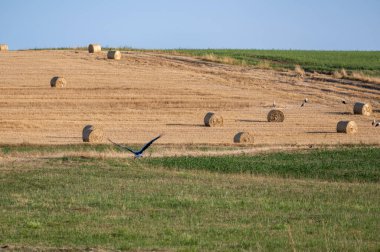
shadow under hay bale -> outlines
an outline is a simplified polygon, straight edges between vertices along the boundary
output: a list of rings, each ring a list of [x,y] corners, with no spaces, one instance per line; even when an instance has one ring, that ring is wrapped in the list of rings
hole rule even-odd
[[[169,123],[165,125],[168,126],[173,126],[188,127],[204,127],[204,125],[202,124],[194,124],[178,123]]]
[[[238,132],[234,137],[234,143],[247,144],[253,144],[254,142],[254,137],[252,133],[246,132]]]
[[[205,126],[210,127],[214,127],[223,126],[223,117],[220,115],[216,114],[212,112],[208,112],[205,116],[204,118],[204,122]]]
[[[362,115],[369,116],[372,114],[372,107],[370,103],[366,103],[356,102],[354,105],[353,112],[354,110],[354,114],[358,114]]]
[[[338,133],[354,134],[358,132],[358,128],[356,122],[354,121],[339,121],[337,124],[337,128],[336,128]]]
[[[352,112],[325,112],[325,114],[338,115],[352,115]]]
[[[101,129],[97,128],[96,128],[92,125],[86,125],[83,129],[82,134],[82,138],[83,142],[98,143],[103,141],[103,132]]]
[[[89,54],[90,53],[92,53],[101,52],[101,45],[99,44],[90,44],[88,47]]]
[[[8,51],[9,49],[7,44],[0,44],[0,51]]]
[[[242,119],[238,119],[234,121],[240,122],[253,123],[265,123],[268,121],[264,120],[256,120]]]
[[[326,131],[308,131],[305,133],[310,134],[326,134],[324,135],[331,134],[336,134],[336,132]]]
[[[62,88],[66,87],[67,83],[67,82],[64,77],[63,77],[56,76],[52,78],[50,82],[51,87]]]
[[[107,56],[108,59],[112,59],[119,60],[121,59],[121,55],[120,51],[108,51]]]
[[[284,113],[280,110],[274,109],[272,110],[268,113],[267,118],[268,122],[283,122],[285,118]]]

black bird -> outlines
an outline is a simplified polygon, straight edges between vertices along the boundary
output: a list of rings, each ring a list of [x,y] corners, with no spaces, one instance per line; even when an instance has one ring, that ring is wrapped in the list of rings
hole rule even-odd
[[[302,104],[301,105],[302,108],[307,102],[308,104],[308,98],[305,98]]]
[[[135,151],[128,147],[123,145],[118,144],[114,142],[109,139],[108,140],[115,145],[123,149],[125,149],[129,151],[135,155],[134,158],[141,158],[143,156],[143,152],[154,142],[162,136],[163,135],[160,135],[155,138],[151,140],[143,146],[140,150],[136,151]]]
[[[342,100],[343,105],[344,104],[346,104],[348,103],[344,100]]]

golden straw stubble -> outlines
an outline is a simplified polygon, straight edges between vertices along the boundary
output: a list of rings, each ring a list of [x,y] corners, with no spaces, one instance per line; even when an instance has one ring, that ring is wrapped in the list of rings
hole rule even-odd
[[[205,116],[204,118],[204,122],[205,126],[210,127],[219,127],[223,126],[223,117],[220,115],[212,112],[208,112]]]
[[[358,127],[355,121],[339,121],[337,124],[337,128],[336,128],[338,133],[354,134],[358,132]]]
[[[102,130],[99,128],[92,125],[87,125],[83,128],[82,135],[83,142],[96,143],[102,142],[103,140],[104,135]]]

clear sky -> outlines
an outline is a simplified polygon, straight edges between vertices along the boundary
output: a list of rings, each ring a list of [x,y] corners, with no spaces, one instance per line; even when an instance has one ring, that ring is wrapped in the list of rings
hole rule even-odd
[[[7,43],[11,49],[23,49],[47,47],[65,47],[86,46],[90,43],[99,43],[103,46],[117,47],[122,46],[151,49],[176,48],[234,48],[332,50],[380,50],[380,0],[0,0],[0,43]]]

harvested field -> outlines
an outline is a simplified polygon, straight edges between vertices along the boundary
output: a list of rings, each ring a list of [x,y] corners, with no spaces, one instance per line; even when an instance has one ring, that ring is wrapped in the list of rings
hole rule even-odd
[[[302,80],[295,77],[293,71],[283,72],[209,62],[189,57],[143,52],[124,52],[120,61],[109,61],[105,52],[90,54],[86,51],[45,51],[10,51],[0,56],[0,144],[70,144],[81,143],[83,125],[92,124],[102,126],[105,138],[118,139],[119,143],[142,144],[159,133],[166,134],[157,144],[200,144],[233,145],[233,138],[237,131],[255,131],[255,145],[268,146],[340,144],[380,144],[379,128],[371,127],[372,117],[380,119],[380,85],[344,79],[335,79],[327,75],[306,73]],[[209,111],[219,111],[223,113],[224,126],[219,128],[208,128],[203,125],[204,115]],[[336,123],[342,120],[355,121],[360,129],[356,135],[340,134],[336,132]],[[286,116],[286,120],[279,124],[267,123],[267,114],[272,109],[273,99]],[[374,111],[373,116],[353,115],[353,101],[371,102]],[[55,75],[63,75],[70,85],[66,89],[56,90],[45,84]],[[303,108],[299,107],[305,97],[309,97],[309,101]],[[348,105],[341,104],[342,99],[352,102]]]

